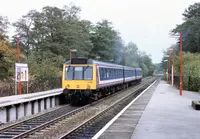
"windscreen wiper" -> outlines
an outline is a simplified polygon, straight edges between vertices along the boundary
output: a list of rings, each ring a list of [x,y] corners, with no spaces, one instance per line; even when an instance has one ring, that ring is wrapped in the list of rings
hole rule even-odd
[[[69,64],[67,71],[68,72],[69,72],[70,66]]]
[[[88,64],[88,66],[84,68],[84,72],[89,66]]]

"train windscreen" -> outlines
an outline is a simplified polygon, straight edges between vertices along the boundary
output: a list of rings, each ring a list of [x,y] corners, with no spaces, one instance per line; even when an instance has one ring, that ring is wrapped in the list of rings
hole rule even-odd
[[[92,80],[93,71],[93,67],[91,66],[67,66],[65,72],[66,70],[65,79],[66,80]]]

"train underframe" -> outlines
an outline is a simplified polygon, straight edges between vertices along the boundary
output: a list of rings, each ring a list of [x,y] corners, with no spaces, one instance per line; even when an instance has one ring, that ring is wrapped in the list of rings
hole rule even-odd
[[[64,89],[63,94],[67,103],[71,103],[73,105],[82,105],[90,103],[94,101],[96,101],[104,97],[112,94],[121,90],[123,90],[129,87],[141,82],[141,79],[140,79],[138,80],[137,80],[120,84],[109,86],[101,88],[99,88],[95,90],[88,90],[90,89],[84,90],[72,90]]]

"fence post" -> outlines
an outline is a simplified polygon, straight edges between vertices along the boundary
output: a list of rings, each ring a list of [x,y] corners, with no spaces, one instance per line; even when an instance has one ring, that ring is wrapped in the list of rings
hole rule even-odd
[[[188,83],[188,89],[191,90],[191,76],[189,76]]]

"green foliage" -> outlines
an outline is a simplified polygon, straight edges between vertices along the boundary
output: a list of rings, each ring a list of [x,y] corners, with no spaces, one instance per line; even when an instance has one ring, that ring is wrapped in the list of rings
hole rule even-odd
[[[36,52],[30,55],[28,62],[29,66],[29,69],[34,77],[38,79],[39,78],[44,78],[48,77],[48,78],[61,76],[60,74],[60,70],[62,66],[61,62],[62,63],[64,63],[64,58],[62,56],[58,56],[54,54],[49,51],[44,51],[46,52]]]
[[[149,55],[148,55],[144,52],[140,52],[138,49],[137,45],[132,42],[129,42],[125,49],[124,54],[125,57],[124,57],[123,61],[125,65],[129,66],[138,67],[138,66],[142,69],[143,73],[143,76],[148,76],[153,74],[155,68]]]
[[[116,44],[116,39],[118,34],[117,33],[113,28],[111,25],[111,23],[106,20],[102,20],[102,22],[98,22],[94,29],[94,33],[92,33],[91,38],[91,40],[93,44],[93,48],[90,53],[90,57],[92,58],[96,58],[94,57],[98,56],[100,57],[102,61],[109,61],[115,58],[116,54],[117,53],[113,53],[116,49],[115,50]]]
[[[10,47],[10,43],[8,42],[7,37],[5,33],[7,32],[7,28],[9,24],[9,23],[6,17],[4,17],[0,16],[0,79],[8,77],[9,75],[13,73],[11,69],[12,69],[12,65],[11,65],[15,60],[16,51]]]
[[[0,16],[0,41],[7,39],[7,36],[6,35],[8,26],[10,23],[8,21],[7,17]]]
[[[139,66],[141,69],[142,67],[143,75],[144,76],[148,76],[149,71],[147,67],[144,63],[140,63]]]
[[[187,8],[183,14],[184,18],[185,21],[181,24],[179,26],[178,24],[176,28],[171,31],[174,33],[182,33],[183,37],[183,51],[188,51],[193,53],[200,52],[200,3],[196,3],[194,4],[189,6],[188,9]]]
[[[158,74],[163,74],[164,71],[162,67],[162,63],[157,63],[155,64],[154,65],[155,69],[155,73]]]
[[[187,90],[198,91],[200,90],[200,84],[199,86],[200,76],[200,54],[196,53],[185,52],[184,54],[183,52],[183,62],[182,66],[183,82],[183,89]],[[175,61],[174,66],[175,76],[179,76],[180,74],[180,56],[178,55],[175,56]]]
[[[52,7],[48,6],[43,8],[41,12],[34,11],[30,11],[27,15],[23,16],[18,22],[14,23],[17,33],[16,35],[22,36],[22,45],[27,55],[33,51],[50,51],[57,55],[61,55],[66,58],[69,58],[69,49],[77,49],[79,56],[83,56],[87,57],[88,53],[92,47],[92,42],[91,44],[89,31],[90,21],[80,21],[77,15],[81,9],[73,5],[70,7],[65,6],[62,10],[56,7]]]
[[[200,54],[196,54],[198,53],[194,54],[189,52],[184,52],[182,58],[183,56],[183,62],[182,66],[183,70],[183,75],[186,76],[196,77],[200,77]],[[181,56],[177,55],[175,57],[175,66],[174,70],[176,75],[179,75],[180,71],[180,57]]]
[[[35,70],[30,70],[31,74],[37,77],[37,78],[45,76],[57,76],[58,72],[61,68],[65,60],[69,59],[69,49],[77,49],[77,53],[76,55],[84,57],[88,57],[88,55],[93,46],[90,38],[91,22],[84,20],[80,20],[77,14],[80,12],[80,8],[73,5],[68,6],[70,7],[66,6],[62,9],[56,7],[52,7],[48,6],[44,7],[41,12],[36,11],[32,10],[26,15],[13,24],[16,28],[17,34],[14,36],[20,36],[21,43],[20,44],[22,52],[25,52],[26,58],[24,62],[28,62],[30,67],[35,67]],[[48,67],[43,69],[43,66]],[[45,69],[49,70],[45,72]]]

